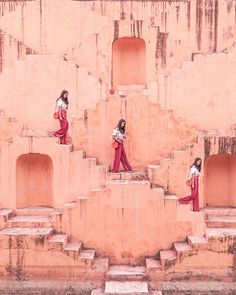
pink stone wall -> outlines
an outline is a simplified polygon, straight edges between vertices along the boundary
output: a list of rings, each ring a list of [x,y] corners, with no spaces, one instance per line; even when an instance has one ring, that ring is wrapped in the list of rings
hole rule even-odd
[[[203,215],[189,215],[190,207],[176,207],[176,199],[165,199],[162,191],[151,190],[149,183],[125,184],[108,183],[106,191],[101,194],[90,190],[98,187],[103,189],[107,180],[103,169],[92,156],[97,156],[99,164],[112,165],[114,151],[111,147],[111,133],[121,116],[127,120],[127,138],[125,145],[128,156],[135,169],[146,170],[148,164],[160,164],[158,179],[154,184],[161,185],[167,190],[180,196],[188,191],[185,182],[188,168],[195,156],[200,155],[203,159],[206,155],[203,144],[195,144],[200,129],[222,129],[227,131],[234,123],[235,87],[235,50],[233,46],[235,39],[235,3],[228,1],[148,2],[120,1],[85,1],[55,0],[45,1],[31,1],[1,2],[0,33],[0,60],[2,73],[0,77],[1,97],[0,108],[10,119],[1,120],[0,189],[0,206],[14,208],[25,205],[28,201],[19,204],[17,198],[25,194],[25,180],[17,172],[17,160],[21,155],[39,153],[51,158],[53,170],[51,184],[52,193],[45,196],[46,203],[60,209],[68,202],[74,201],[81,195],[96,195],[87,201],[79,201],[74,209],[65,213],[62,225],[64,230],[75,239],[82,239],[88,247],[95,247],[102,253],[122,261],[135,261],[146,255],[154,255],[157,249],[170,247],[172,240],[183,240],[187,234],[204,234]],[[56,99],[63,88],[68,90],[70,102],[68,114],[69,132],[74,149],[69,146],[58,146],[55,139],[47,137],[47,130],[56,129],[59,123],[52,118]],[[138,37],[145,42],[135,65],[133,56],[123,56],[123,50],[113,60],[112,43],[122,37]],[[113,96],[109,94],[114,73],[119,73],[114,82],[124,84]],[[137,75],[128,80],[124,69],[127,64],[131,72],[135,69]],[[203,182],[201,178],[200,205],[204,205],[209,197],[203,195]],[[232,204],[235,205],[234,184],[230,184]],[[225,190],[220,204],[227,202],[229,192]],[[189,143],[193,144],[193,148],[181,154]],[[131,83],[145,84],[144,90]],[[85,149],[87,156],[85,160],[81,149]],[[33,54],[26,54],[29,47]],[[212,184],[208,192],[214,192]],[[223,178],[222,187],[227,182]],[[170,157],[174,158],[170,165]]]
[[[173,108],[178,115],[187,119],[189,123],[197,124],[201,128],[229,128],[233,120],[231,109],[226,106],[233,104],[234,80],[233,67],[217,56],[211,61],[204,61],[201,65],[194,60],[194,67],[190,61],[195,53],[205,53],[220,52],[235,43],[235,3],[228,1],[221,1],[161,2],[138,2],[124,1],[121,5],[119,1],[55,1],[18,1],[10,4],[1,3],[2,16],[0,20],[0,27],[7,34],[38,53],[59,54],[64,54],[82,67],[86,67],[94,76],[100,78],[106,90],[110,89],[112,82],[112,44],[117,38],[126,37],[140,37],[145,41],[146,49],[146,69],[142,69],[146,75],[145,80],[150,91],[150,101],[160,101],[162,108]],[[79,84],[77,84],[78,93],[71,92],[78,105],[86,106],[87,96],[81,97]],[[71,88],[70,84],[74,79],[74,74],[65,72],[65,82],[59,81],[60,88]],[[3,64],[12,64],[16,56],[3,57]],[[90,92],[91,86],[83,83],[83,93]],[[227,97],[227,103],[222,109],[220,101],[222,96]],[[6,42],[2,42],[1,46],[5,48],[4,52],[10,52],[6,46]],[[182,69],[176,70],[177,74],[173,73],[175,68],[184,65]],[[195,116],[194,111],[204,114],[204,116]],[[227,78],[222,86],[222,80],[227,72]],[[92,95],[95,101],[99,101],[99,96]],[[210,119],[206,118],[204,111],[210,114]],[[144,65],[142,61],[137,59],[137,63]],[[216,118],[227,118],[227,120],[216,120]],[[204,74],[198,72],[205,68]],[[186,60],[190,62],[189,66],[185,64]],[[14,95],[18,95],[18,91],[14,90]],[[33,30],[30,24],[34,23]],[[47,84],[51,84],[49,78]],[[44,93],[48,91],[41,89]]]
[[[165,111],[161,109],[158,103],[149,103],[148,96],[142,95],[135,95],[123,98],[115,95],[109,96],[107,101],[97,104],[96,111],[92,110],[88,110],[87,119],[79,122],[79,129],[73,133],[73,142],[84,149],[90,155],[96,155],[101,163],[109,163],[111,167],[113,163],[114,150],[111,147],[112,140],[111,135],[113,130],[116,126],[120,118],[125,118],[127,121],[127,138],[125,142],[125,146],[131,163],[135,169],[146,169],[147,164],[159,162],[161,156],[168,156],[176,149],[180,149],[184,147],[186,143],[190,143],[196,139],[196,128],[193,126],[187,126],[182,118],[176,118],[172,112]]]
[[[172,69],[171,73],[167,80],[168,81],[161,81],[164,86],[160,100],[163,107],[165,106],[174,109],[176,115],[183,117],[190,123],[194,123],[201,129],[229,129],[234,122],[234,100],[236,89],[235,76],[235,61],[236,55],[234,47],[227,53],[207,55],[200,55],[192,62],[184,62],[181,69]]]
[[[148,81],[155,81],[161,73],[167,73],[172,67],[181,66],[183,61],[190,60],[193,53],[202,52],[212,52],[221,51],[232,44],[235,39],[235,11],[233,2],[225,1],[176,1],[169,3],[163,1],[153,2],[149,1],[145,3],[141,1],[135,2],[125,0],[122,4],[118,1],[74,1],[68,0],[59,2],[55,0],[47,1],[37,1],[20,2],[12,7],[9,13],[9,8],[6,4],[2,3],[3,16],[0,21],[1,28],[38,52],[51,53],[67,53],[70,58],[74,58],[80,64],[104,79],[108,84],[111,73],[112,49],[112,42],[119,37],[140,37],[144,39],[147,45],[147,62]],[[9,25],[13,19],[18,26]],[[33,31],[28,24],[35,23]]]
[[[146,256],[155,256],[159,249],[166,249],[170,248],[173,241],[178,241],[185,240],[187,234],[202,235],[205,230],[204,213],[193,214],[189,206],[177,206],[177,201],[174,199],[165,199],[163,190],[159,188],[154,189],[150,189],[150,183],[143,181],[129,181],[121,183],[111,181],[107,183],[107,191],[94,191],[89,199],[83,199],[77,200],[76,206],[65,208],[62,220],[62,230],[71,235],[72,239],[76,240],[81,239],[87,247],[97,248],[100,255],[109,256],[112,263],[128,263],[126,262],[139,263]]]

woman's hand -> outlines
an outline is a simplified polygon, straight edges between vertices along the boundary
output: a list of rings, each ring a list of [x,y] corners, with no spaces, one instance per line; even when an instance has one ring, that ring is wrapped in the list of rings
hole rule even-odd
[[[62,120],[62,114],[61,109],[60,107],[58,111],[59,113],[59,120]]]
[[[121,144],[123,142],[115,137],[113,137],[114,140]]]
[[[194,183],[194,178],[191,179],[192,183],[191,187],[193,190],[195,186]]]

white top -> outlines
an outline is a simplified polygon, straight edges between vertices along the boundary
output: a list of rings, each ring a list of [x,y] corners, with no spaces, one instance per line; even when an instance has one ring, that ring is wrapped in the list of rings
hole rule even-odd
[[[55,110],[56,112],[60,109],[58,108],[62,108],[67,109],[67,105],[61,98],[57,100],[59,101],[56,102],[56,108]]]
[[[119,140],[123,140],[123,139],[125,135],[126,134],[121,133],[119,129],[118,128],[114,129],[114,130],[112,134],[112,137],[117,138]]]
[[[192,179],[193,177],[197,177],[201,174],[200,173],[196,166],[192,166],[190,169],[188,179]]]

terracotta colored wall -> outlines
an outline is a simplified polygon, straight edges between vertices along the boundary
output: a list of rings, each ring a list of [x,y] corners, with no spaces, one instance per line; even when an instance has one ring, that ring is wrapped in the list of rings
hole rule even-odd
[[[232,61],[229,57],[229,63],[219,57],[215,57],[195,66],[186,65],[181,69],[175,71],[176,67],[181,67],[184,61],[190,61],[193,54],[219,52],[232,45],[235,39],[235,13],[234,4],[223,1],[202,1],[180,2],[176,5],[164,2],[148,3],[128,1],[122,4],[111,1],[96,2],[84,1],[41,1],[22,1],[10,4],[1,3],[0,7],[3,15],[0,20],[1,29],[19,41],[38,52],[66,54],[69,59],[74,59],[79,65],[87,68],[96,76],[102,78],[103,84],[100,94],[90,90],[97,87],[97,83],[79,83],[75,77],[76,71],[74,73],[54,68],[51,72],[55,77],[45,77],[48,83],[42,82],[48,88],[40,87],[38,78],[33,80],[29,94],[24,93],[25,84],[21,90],[13,88],[7,90],[14,97],[23,94],[25,98],[31,95],[30,101],[38,101],[48,93],[47,101],[58,95],[58,89],[69,88],[73,99],[71,106],[75,105],[87,108],[92,105],[88,101],[98,102],[101,97],[105,100],[105,95],[101,94],[104,89],[108,90],[111,86],[112,64],[112,44],[117,38],[128,37],[140,37],[146,42],[146,81],[148,86],[150,102],[159,100],[163,108],[172,108],[178,116],[184,117],[190,123],[196,124],[201,128],[228,128],[233,122],[234,118],[231,107],[234,103],[235,81],[234,67],[229,67]],[[221,104],[222,97],[227,98],[227,104]],[[8,58],[12,62],[16,58],[12,56]],[[37,73],[31,63],[32,72]],[[64,76],[59,79],[61,70]],[[1,42],[5,49],[6,42]],[[196,112],[203,115],[196,117]],[[55,88],[50,92],[53,83]],[[171,70],[171,77],[167,77]],[[81,99],[80,88],[83,93]],[[55,81],[57,75],[58,85]],[[36,24],[31,28],[32,23]]]
[[[27,55],[26,59],[18,61],[13,67],[8,67],[0,77],[0,83],[2,86],[2,93],[1,108],[9,115],[16,118],[18,122],[28,128],[49,129],[54,129],[58,127],[58,123],[52,117],[55,108],[56,100],[63,89],[67,89],[69,92],[70,105],[69,114],[70,121],[73,117],[83,114],[83,110],[89,107],[95,107],[96,100],[102,100],[102,86],[99,80],[89,75],[86,69],[81,68],[77,68],[75,64],[64,60],[62,56],[58,55]]]
[[[0,21],[0,27],[38,52],[63,53],[67,52],[68,56],[76,59],[82,66],[86,66],[91,71],[109,83],[111,72],[111,50],[113,41],[119,37],[134,36],[143,38],[148,45],[147,50],[148,64],[147,62],[148,81],[155,81],[160,73],[164,73],[173,67],[180,66],[184,60],[190,60],[192,53],[220,51],[226,47],[231,46],[235,39],[235,15],[234,4],[219,0],[179,2],[175,4],[160,1],[156,2],[150,1],[146,3],[139,1],[123,1],[124,3],[109,1],[75,1],[67,0],[58,2],[57,0],[45,1],[36,0],[36,1],[21,2],[10,9],[4,3],[0,4],[4,15]],[[31,23],[35,24],[33,30],[29,27]]]
[[[127,121],[127,138],[125,142],[125,146],[130,160],[135,169],[146,169],[147,164],[158,162],[161,156],[169,156],[172,150],[184,147],[186,143],[194,140],[196,135],[196,130],[194,126],[187,126],[183,120],[174,116],[173,112],[161,110],[157,103],[150,104],[148,96],[142,95],[135,95],[122,98],[116,95],[108,97],[108,100],[98,104],[96,110],[88,110],[86,121],[80,120],[77,124],[79,125],[77,130],[73,131],[73,143],[78,142],[80,149],[81,147],[86,151],[88,155],[96,155],[101,163],[106,163],[112,165],[114,151],[111,147],[111,135],[113,130],[116,126],[120,118],[125,118]]]
[[[68,207],[64,209],[63,222],[62,230],[68,233],[75,240],[81,239],[86,246],[98,249],[98,253],[104,255],[108,255],[113,263],[136,262],[140,262],[144,256],[155,256],[158,250],[170,248],[173,241],[180,241],[185,239],[187,234],[202,235],[205,229],[204,215],[200,213],[194,215],[189,206],[177,206],[176,200],[165,200],[163,190],[159,189],[150,189],[150,184],[147,182],[138,182],[133,181],[120,183],[115,182],[108,182],[106,191],[92,193],[90,199],[84,200],[78,200],[76,206],[72,209]]]
[[[168,248],[174,240],[184,240],[187,234],[193,234],[200,235],[204,233],[204,214],[193,214],[189,206],[177,206],[177,199],[164,199],[164,190],[156,188],[151,189],[149,181],[109,181],[102,165],[96,165],[96,160],[92,158],[84,158],[82,151],[71,151],[69,146],[62,146],[55,144],[55,139],[38,134],[25,130],[22,136],[14,137],[12,141],[1,144],[0,163],[0,207],[5,208],[12,208],[36,205],[50,205],[49,200],[55,208],[64,208],[62,227],[58,228],[76,240],[82,240],[87,247],[93,247],[102,253],[111,256],[114,260],[122,262],[127,261],[139,261],[144,255],[154,255],[159,248]],[[77,198],[81,196],[89,196],[82,200]],[[67,203],[73,201],[72,205]]]
[[[35,154],[25,154],[27,155],[22,155],[17,159],[16,166],[16,189],[17,207],[19,208],[39,206],[48,206],[52,207],[54,203],[52,199],[52,182],[53,178],[52,175],[53,171],[52,160],[47,155]]]
[[[63,229],[75,239],[82,239],[86,246],[95,248],[119,261],[139,260],[143,255],[155,255],[157,249],[169,247],[174,240],[182,240],[188,234],[204,234],[203,215],[190,212],[190,207],[176,206],[176,200],[165,200],[162,191],[151,190],[149,183],[126,183],[122,184],[110,183],[106,192],[91,194],[91,188],[105,186],[106,178],[102,178],[94,159],[83,159],[81,148],[85,149],[88,156],[97,156],[102,164],[112,164],[114,150],[110,148],[112,131],[121,117],[127,119],[127,139],[125,146],[132,165],[137,169],[145,169],[149,163],[159,163],[161,156],[170,156],[173,151],[185,148],[185,144],[194,141],[199,129],[219,128],[227,129],[234,123],[235,87],[235,54],[212,54],[231,46],[235,40],[235,5],[221,1],[189,1],[176,4],[164,2],[142,2],[126,1],[122,3],[111,1],[79,1],[38,0],[28,2],[22,1],[9,5],[1,2],[0,28],[5,32],[0,39],[2,65],[5,65],[0,81],[2,99],[0,106],[8,116],[15,117],[20,127],[14,132],[8,132],[3,126],[5,139],[10,135],[13,139],[3,142],[0,151],[0,206],[14,208],[33,204],[27,197],[36,197],[33,188],[27,196],[25,186],[27,173],[32,171],[33,184],[39,167],[34,165],[29,169],[24,161],[17,164],[18,157],[25,154],[40,153],[52,158],[52,195],[46,195],[43,204],[52,204],[47,200],[52,197],[54,207],[63,207],[65,203],[75,200],[81,194],[92,196],[89,200],[79,201],[75,209],[64,213]],[[228,164],[223,157],[219,168],[215,161],[207,168],[214,171],[212,178],[206,179],[206,200],[217,197],[220,204],[235,204],[235,159]],[[30,129],[39,129],[39,133],[58,127],[58,122],[52,119],[56,99],[64,87],[69,91],[70,105],[68,115],[73,146],[76,150],[72,152],[69,146],[58,146],[55,139],[45,135],[30,134]],[[144,60],[144,45],[140,51],[142,58],[139,68],[133,61],[136,54],[126,57],[124,61],[130,71],[135,69],[137,76],[126,78],[123,69],[116,68],[123,56],[119,53],[117,61],[112,53],[112,42],[123,37],[137,37],[143,39],[146,45],[146,60]],[[195,155],[205,156],[202,146],[189,150],[188,157],[177,155],[173,166],[164,177],[166,182],[173,181],[169,188],[178,194],[185,193],[187,189],[185,183],[188,167]],[[118,74],[114,83],[147,83],[145,93],[125,96],[108,95],[112,78],[112,63]],[[23,60],[19,60],[18,41],[36,51],[38,55],[22,55]],[[205,52],[212,55],[204,57],[199,56],[191,62],[192,54]],[[215,191],[214,178],[219,178],[223,189]],[[40,178],[43,183],[51,168]],[[23,202],[17,204],[17,198]]]
[[[161,105],[174,109],[176,115],[183,117],[190,123],[196,124],[202,129],[229,129],[234,122],[234,98],[236,89],[235,70],[235,59],[236,55],[235,50],[227,54],[222,53],[197,57],[194,62],[184,63],[182,69],[173,69],[170,76],[167,78],[168,82],[162,81],[163,85],[166,83],[166,90],[167,92],[166,99],[161,94]]]

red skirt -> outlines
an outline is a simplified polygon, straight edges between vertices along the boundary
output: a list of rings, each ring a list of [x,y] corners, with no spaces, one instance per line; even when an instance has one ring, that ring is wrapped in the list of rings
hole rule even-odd
[[[61,118],[59,119],[60,123],[60,129],[54,132],[53,135],[60,138],[60,144],[66,144],[66,140],[68,128],[67,113],[67,111],[63,108],[60,110],[61,114]]]
[[[198,177],[194,177],[193,179],[194,185],[195,186],[191,187],[191,195],[181,198],[177,201],[181,204],[187,204],[191,202],[192,200],[193,204],[193,211],[200,211],[199,206],[199,179]]]
[[[118,143],[118,147],[115,150],[115,155],[113,167],[111,172],[116,173],[119,171],[120,162],[121,162],[126,172],[127,171],[132,171],[132,168],[127,158],[123,143],[122,141],[122,143]]]

